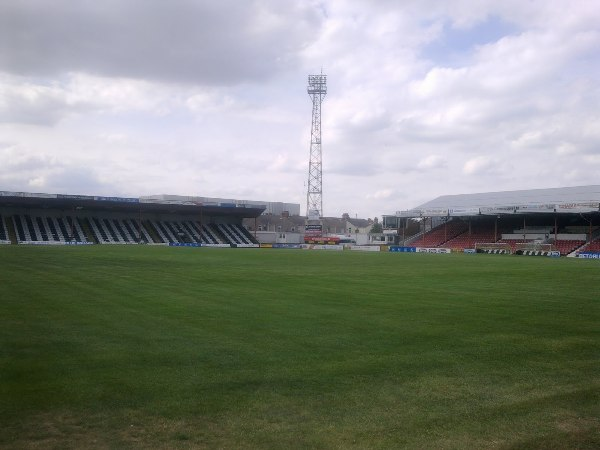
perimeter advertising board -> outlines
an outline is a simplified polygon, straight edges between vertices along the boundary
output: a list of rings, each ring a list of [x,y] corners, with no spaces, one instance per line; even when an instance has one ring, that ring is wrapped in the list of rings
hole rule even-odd
[[[322,225],[320,224],[309,224],[305,225],[305,235],[308,236],[318,236],[322,235]]]
[[[57,198],[57,194],[34,193],[18,192],[4,191],[0,191],[0,197],[11,197],[34,198]]]
[[[451,249],[447,248],[431,248],[417,247],[417,252],[422,253],[427,253],[444,254],[448,254],[452,252]]]
[[[592,252],[581,252],[583,253],[579,253],[578,256],[579,258],[592,259],[600,259],[600,253]]]
[[[390,246],[389,249],[390,252],[413,253],[416,252],[416,247],[395,246]]]
[[[556,205],[556,206],[558,212],[573,213],[594,212],[600,210],[600,203],[594,202],[574,202],[570,203],[564,203]]]

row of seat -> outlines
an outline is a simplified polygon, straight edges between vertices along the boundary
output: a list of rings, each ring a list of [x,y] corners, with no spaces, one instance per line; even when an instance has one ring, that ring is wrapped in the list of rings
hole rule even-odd
[[[579,248],[586,243],[584,240],[556,240],[553,244],[556,249],[560,251],[561,255],[567,255]]]
[[[535,242],[533,240],[515,239],[499,239],[501,233],[496,234],[494,224],[487,224],[479,223],[470,230],[468,226],[464,221],[454,220],[449,222],[442,224],[416,239],[413,244],[426,247],[443,247],[455,249],[470,248],[475,248],[477,244],[494,243],[498,242],[508,244],[514,252],[519,244]],[[580,248],[586,242],[579,240],[570,240],[564,239],[553,242],[555,250],[560,251],[561,255],[566,255]],[[600,250],[600,238],[597,247],[593,246],[590,248]]]
[[[587,252],[600,252],[600,237],[599,237],[584,247],[581,248],[580,251]]]
[[[173,244],[195,243],[200,244],[252,244],[257,243],[242,226],[235,224],[219,224],[201,225],[198,221],[184,220],[176,221],[158,220],[136,221],[129,219],[114,219],[93,217],[89,219],[90,227],[96,239],[100,243],[112,244],[143,243],[151,243],[155,242]],[[151,235],[155,236],[154,240]]]
[[[198,222],[189,220],[172,221],[154,220],[141,221],[128,218],[116,218],[98,217],[76,218],[69,216],[62,217],[16,214],[11,217],[18,242],[36,242],[59,243],[71,241],[88,242],[84,228],[93,236],[95,241],[102,244],[157,243],[189,243],[250,245],[258,243],[255,239],[245,228],[237,224],[218,224],[202,225]],[[9,241],[8,232],[3,219],[0,215],[0,241]]]
[[[4,219],[0,213],[0,243],[7,243],[9,242],[8,235],[8,231],[6,228],[6,224],[4,223]]]
[[[91,230],[97,242],[109,244],[127,244],[143,242],[144,243],[152,243],[153,241],[145,228],[138,222],[131,219],[124,219],[106,218],[92,217],[87,219]]]
[[[493,231],[485,230],[478,230],[469,234],[468,231],[450,240],[443,245],[453,249],[470,248],[475,248],[477,244],[493,243],[497,241],[497,237]]]
[[[69,216],[63,217],[52,217],[21,215],[13,215],[12,219],[18,243],[19,242],[51,242],[59,243],[73,240],[83,242],[87,241],[82,229],[78,221]]]
[[[233,243],[239,245],[248,245],[254,243],[251,236],[248,232],[244,233],[245,228],[232,224],[216,224],[220,232],[224,235]]]
[[[164,243],[194,243],[221,244],[225,243],[219,236],[215,235],[209,227],[205,225],[201,225],[197,222],[193,221],[164,221],[150,220],[149,225],[155,229],[157,234]]]
[[[467,224],[461,221],[450,221],[434,228],[417,239],[416,243],[423,247],[437,247],[465,232],[468,228]]]
[[[8,233],[6,226],[4,222],[4,219],[1,214],[0,217],[0,241],[7,241],[9,240]]]

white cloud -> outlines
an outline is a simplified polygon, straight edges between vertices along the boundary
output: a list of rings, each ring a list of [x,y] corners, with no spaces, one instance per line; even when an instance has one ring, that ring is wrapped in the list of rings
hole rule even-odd
[[[98,74],[102,76],[223,85],[229,85],[248,80],[267,80],[297,61],[298,53],[306,46],[306,36],[312,34],[319,26],[322,17],[316,13],[313,2],[282,3],[274,0],[240,2],[233,0],[223,0],[218,3],[202,1],[173,0],[167,4],[159,0],[148,0],[142,3],[105,0],[101,4],[60,0],[49,3],[32,0],[0,3],[0,65],[14,73],[29,73],[44,76],[53,76],[67,71]]]
[[[467,175],[480,174],[487,172],[494,166],[494,161],[491,157],[485,156],[480,156],[466,161],[463,167],[463,173]]]
[[[427,170],[446,167],[446,161],[443,157],[433,154],[435,155],[429,155],[419,161],[416,167],[421,170]]]
[[[114,0],[74,5],[63,0],[31,10],[32,1],[0,3],[0,160],[0,189],[40,189],[131,196],[159,193],[237,197],[304,202],[312,106],[306,91],[306,75],[324,70],[329,79],[322,114],[325,214],[348,212],[367,217],[409,208],[442,194],[597,183],[600,169],[600,91],[597,80],[600,75],[600,9],[586,0],[565,2],[548,0],[492,2],[411,0],[404,2],[382,0],[376,7],[357,0],[213,2],[145,2],[143,8]],[[442,55],[429,50],[435,45],[447,52]],[[494,33],[481,34],[492,26]]]
[[[394,192],[392,189],[387,188],[385,189],[379,190],[373,193],[374,194],[369,194],[365,197],[368,199],[373,199],[377,200],[390,199],[392,196]]]

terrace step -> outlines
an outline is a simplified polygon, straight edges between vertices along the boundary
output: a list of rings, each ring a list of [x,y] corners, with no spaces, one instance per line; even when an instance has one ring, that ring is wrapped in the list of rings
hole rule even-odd
[[[17,240],[16,229],[15,231],[13,220],[8,220],[8,216],[5,221],[6,228],[7,228],[8,235],[9,241],[10,239],[11,244],[17,244]]]

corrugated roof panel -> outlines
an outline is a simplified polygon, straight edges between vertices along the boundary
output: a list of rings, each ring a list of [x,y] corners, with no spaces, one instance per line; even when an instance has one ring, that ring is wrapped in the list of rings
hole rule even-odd
[[[446,209],[461,208],[470,208],[491,207],[511,205],[526,205],[549,204],[585,202],[600,202],[600,185],[592,185],[590,186],[581,186],[557,188],[510,191],[467,194],[441,196],[417,207],[416,210],[440,208]]]

